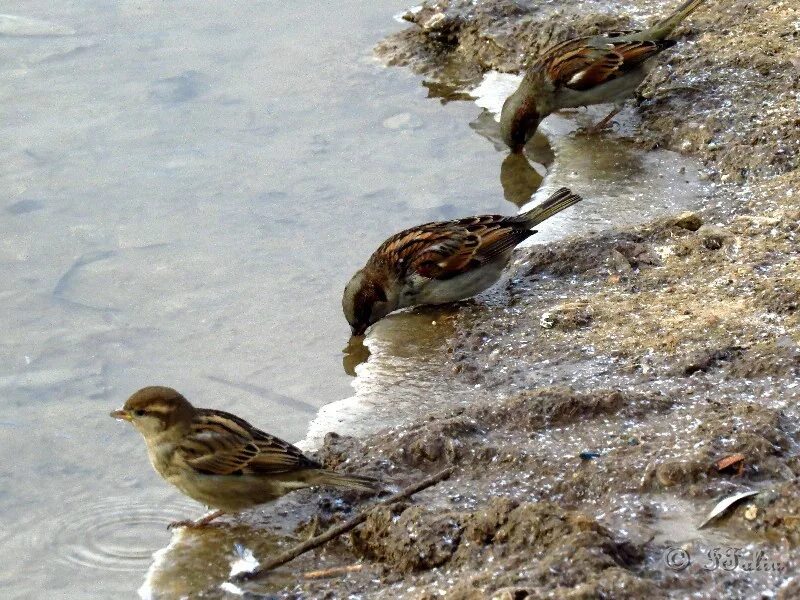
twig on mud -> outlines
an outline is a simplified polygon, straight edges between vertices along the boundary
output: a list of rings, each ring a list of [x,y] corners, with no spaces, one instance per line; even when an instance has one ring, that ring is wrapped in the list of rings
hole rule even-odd
[[[453,467],[449,467],[437,473],[408,486],[400,491],[362,511],[354,517],[303,543],[281,554],[254,571],[241,573],[230,578],[230,581],[237,583],[256,580],[266,577],[270,571],[317,547],[321,546],[331,540],[353,529],[365,521],[373,509],[378,506],[385,506],[393,504],[429,487],[449,478],[453,471]]]
[[[304,579],[317,579],[342,575],[354,572],[358,572],[363,569],[364,565],[359,563],[350,565],[334,567],[320,570],[306,572],[302,575]]]

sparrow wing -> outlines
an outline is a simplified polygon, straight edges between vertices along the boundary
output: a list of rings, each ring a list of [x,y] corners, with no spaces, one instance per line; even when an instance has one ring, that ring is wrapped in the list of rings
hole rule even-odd
[[[295,470],[299,468],[318,468],[319,464],[305,456],[300,450],[288,443],[253,427],[243,419],[222,411],[204,410],[196,416],[189,432],[177,450],[187,464],[199,471],[208,474],[217,475],[278,473]]]
[[[673,40],[654,40],[634,39],[639,32],[613,32],[604,36],[586,37],[569,40],[556,45],[544,53],[538,64],[556,88],[564,87],[578,91],[585,91],[614,79],[641,65],[645,61],[675,43]]]
[[[514,247],[533,233],[512,218],[496,215],[486,215],[453,221],[430,223],[404,231],[386,241],[376,253],[383,262],[394,266],[399,276],[404,277],[414,274],[430,279],[446,280],[478,268]]]

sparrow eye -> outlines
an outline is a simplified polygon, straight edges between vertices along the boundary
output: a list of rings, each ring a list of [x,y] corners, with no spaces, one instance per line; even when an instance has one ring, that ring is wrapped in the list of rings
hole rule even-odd
[[[134,411],[134,413],[135,415],[140,417],[145,415],[145,411],[142,409],[138,409]]]

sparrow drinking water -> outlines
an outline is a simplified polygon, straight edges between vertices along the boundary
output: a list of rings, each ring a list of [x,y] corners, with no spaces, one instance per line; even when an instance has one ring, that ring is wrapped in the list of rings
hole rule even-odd
[[[429,223],[405,230],[387,239],[371,256],[364,267],[355,274],[345,288],[342,301],[344,313],[354,335],[362,335],[369,326],[395,310],[415,305],[448,303],[465,299],[480,293],[495,283],[510,260],[514,247],[537,232],[532,228],[583,199],[566,188],[561,188],[537,207],[516,216],[484,215],[449,221]]]
[[[655,64],[655,57],[664,50],[676,44],[675,40],[666,39],[682,21],[706,0],[686,0],[675,12],[646,30],[616,32],[567,40],[548,49],[528,68],[519,87],[505,102],[502,109],[500,126],[503,139],[513,152],[520,152],[537,129],[541,121],[550,114],[562,109],[599,104],[613,103],[617,107],[592,129],[601,129],[620,111],[625,101],[633,95]]]

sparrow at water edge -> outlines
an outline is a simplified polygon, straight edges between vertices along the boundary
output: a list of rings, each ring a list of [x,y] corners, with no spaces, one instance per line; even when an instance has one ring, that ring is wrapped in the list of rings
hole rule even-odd
[[[168,387],[152,386],[137,391],[125,402],[124,407],[111,413],[111,417],[131,422],[144,438],[151,463],[158,474],[189,497],[218,510],[197,521],[179,521],[170,526],[202,526],[225,513],[232,513],[274,500],[294,490],[319,485],[353,489],[375,493],[383,488],[379,481],[369,477],[341,474],[323,468],[321,464],[306,456],[296,447],[256,428],[235,415],[219,410],[196,408],[177,391]]]
[[[583,199],[566,188],[561,188],[534,209],[516,216],[484,215],[449,221],[428,223],[402,231],[386,240],[371,256],[364,267],[355,274],[345,288],[342,301],[344,314],[355,336],[362,335],[369,326],[395,310],[416,305],[450,303],[471,297],[487,289],[497,281],[510,260],[515,246],[537,232],[532,228]]]
[[[645,30],[610,32],[604,35],[590,36],[567,40],[549,48],[528,68],[519,87],[505,102],[502,110],[500,127],[504,142],[516,153],[521,151],[546,116],[559,110],[597,104],[614,103],[616,108],[592,129],[603,128],[621,109],[625,101],[631,97],[655,65],[655,57],[664,50],[675,45],[677,41],[666,39],[679,24],[706,0],[685,0],[673,14]]]

